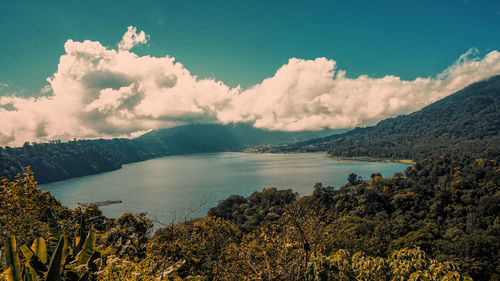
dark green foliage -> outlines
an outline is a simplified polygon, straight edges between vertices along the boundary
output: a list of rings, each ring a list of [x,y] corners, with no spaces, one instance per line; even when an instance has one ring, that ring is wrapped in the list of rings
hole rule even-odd
[[[68,237],[64,234],[60,234],[57,244],[51,252],[50,264],[46,264],[48,254],[44,246],[45,242],[43,238],[36,238],[31,247],[24,245],[19,248],[23,254],[24,258],[21,263],[16,247],[16,241],[15,236],[8,237],[4,242],[5,260],[4,264],[6,269],[0,277],[3,281],[3,276],[9,281],[34,280],[55,281],[63,280],[67,281],[88,280],[90,275],[88,271],[97,272],[100,268],[93,261],[101,257],[99,253],[95,251],[95,233],[93,229],[90,229],[86,238],[82,237],[78,237],[78,239],[84,239],[83,248],[79,251],[70,248]],[[50,220],[54,219],[54,215],[50,215]]]
[[[32,250],[23,246],[21,250],[29,265],[38,272],[48,272],[47,262],[36,261],[33,253],[42,251],[41,241],[24,227],[18,229],[8,223],[22,216],[31,225],[46,224],[38,230],[47,239],[50,232],[58,233],[60,228],[47,226],[47,221],[56,221],[50,216],[44,216],[38,208],[55,210],[63,232],[80,236],[87,233],[87,242],[80,245],[78,239],[68,240],[64,247],[71,249],[73,254],[63,251],[62,261],[66,257],[63,276],[72,280],[77,277],[86,278],[85,272],[73,273],[71,264],[77,265],[80,258],[82,262],[97,261],[88,265],[90,272],[105,272],[106,280],[116,280],[117,276],[128,276],[137,269],[146,274],[156,276],[177,262],[184,261],[175,274],[183,278],[200,275],[209,280],[240,280],[249,279],[278,280],[304,280],[308,262],[314,262],[314,254],[323,255],[322,264],[342,248],[352,253],[361,251],[366,254],[356,254],[348,260],[364,259],[363,268],[352,268],[359,260],[337,273],[385,276],[401,273],[388,273],[389,263],[380,259],[392,259],[391,252],[417,246],[442,265],[445,273],[449,271],[464,273],[478,280],[498,280],[500,273],[500,228],[499,207],[500,165],[493,160],[445,156],[419,161],[402,175],[386,178],[375,172],[367,182],[352,175],[352,181],[339,189],[316,184],[312,195],[299,198],[290,190],[267,189],[254,193],[247,198],[231,196],[209,211],[211,216],[170,225],[158,231],[154,237],[148,236],[153,224],[143,215],[125,214],[117,219],[106,219],[95,206],[80,207],[73,211],[65,210],[55,201],[46,201],[46,194],[37,189],[32,177],[28,172],[24,179],[13,182],[2,180],[2,221],[12,235],[23,236],[25,243],[33,242]],[[94,244],[101,249],[102,255],[91,254],[84,249]],[[88,223],[94,223],[99,229],[93,238]],[[329,275],[338,268],[330,263],[325,263]],[[371,268],[379,260],[382,270]],[[425,275],[437,268],[425,267],[428,272],[419,272]],[[131,269],[129,273],[123,272],[123,265]],[[38,202],[34,210],[28,202]],[[454,266],[443,261],[453,261]],[[32,272],[27,266],[24,272]],[[410,260],[408,266],[414,266]]]
[[[24,167],[14,155],[11,155],[12,149],[8,147],[7,146],[4,150],[1,146],[0,149],[0,178],[4,177],[10,179],[14,179],[18,173],[23,173],[26,171]]]
[[[185,265],[179,269],[180,276],[199,275],[210,277],[206,280],[213,280],[216,266],[225,266],[219,262],[224,258],[224,250],[236,242],[240,241],[242,236],[239,228],[233,224],[225,220],[214,217],[206,217],[198,219],[193,219],[174,226],[174,225],[160,229],[155,235],[152,242],[149,246],[149,252],[158,257],[166,261],[175,262],[179,260],[185,260]]]
[[[48,247],[49,252],[53,252],[54,251],[61,240],[62,232],[62,230],[57,220],[54,216],[54,215],[50,210],[46,210],[47,221],[48,225],[49,234]]]
[[[61,265],[63,261],[64,239],[66,239],[65,237],[61,236],[58,242],[51,259],[48,269],[46,280],[54,281],[61,280],[60,275],[61,277]]]
[[[333,253],[340,248],[353,252],[362,251],[371,256],[387,256],[391,251],[406,248],[418,247],[440,261],[452,261],[476,280],[497,280],[500,276],[500,183],[500,164],[494,160],[447,156],[423,160],[406,170],[404,175],[383,179],[379,173],[374,174],[370,180],[362,181],[353,176],[351,182],[338,189],[317,184],[312,195],[295,200],[295,196],[288,199],[295,204],[278,204],[279,208],[286,211],[293,220],[288,220],[294,229],[302,228],[308,238],[304,239],[299,235],[292,239],[282,234],[274,239],[278,240],[289,239],[293,241],[309,240],[310,248],[325,253]],[[258,207],[256,212],[248,212],[251,206],[250,197],[246,199],[236,196],[232,196],[210,210],[210,214],[230,220],[243,229],[257,231],[267,225],[280,225],[279,229],[285,229],[286,221],[283,217],[269,224],[262,223],[253,225],[250,229],[245,224],[254,218],[244,214],[266,214],[277,205],[270,204],[253,205]],[[296,204],[309,212],[291,212],[290,208]],[[254,193],[253,197],[270,197],[265,191],[261,193]]]
[[[28,172],[12,181],[5,179],[0,179],[0,245],[8,237],[13,235],[17,236],[19,244],[24,244],[38,237],[48,238],[48,228],[46,211],[50,210],[62,221],[64,226],[70,220],[72,215],[70,210],[59,203],[50,193],[41,191],[36,185],[34,178],[28,168]]]
[[[146,214],[143,213],[135,215],[130,213],[125,213],[113,222],[113,227],[105,233],[102,238],[102,242],[107,246],[112,248],[114,254],[120,257],[126,256],[143,258],[146,252],[145,245],[148,241],[148,237],[153,227],[153,223],[150,219],[146,218]]]
[[[7,272],[7,276],[8,280],[20,281],[22,273],[21,271],[21,267],[18,254],[17,253],[17,249],[16,240],[14,236],[7,238],[3,247],[4,253],[3,258],[4,256],[5,261],[2,261]]]
[[[244,231],[249,232],[264,224],[271,223],[281,218],[285,210],[284,206],[294,201],[297,197],[297,193],[292,192],[292,190],[278,190],[275,188],[264,189],[262,192],[254,192],[246,199],[240,196],[234,195],[220,202],[216,207],[212,208],[208,211],[208,216],[215,216],[229,220],[241,227]]]
[[[344,228],[352,237],[348,242],[356,245],[338,244],[336,248],[343,248],[353,251],[362,250],[377,256],[391,250],[417,246],[438,259],[454,261],[476,279],[487,280],[500,277],[500,249],[499,214],[500,166],[495,160],[475,159],[459,157],[439,157],[421,161],[406,170],[403,178],[398,177],[386,179],[376,176],[368,181],[336,190],[320,187],[316,189],[311,198],[304,199],[315,205],[320,214],[327,214],[324,220],[339,224],[335,228],[337,232]],[[357,217],[367,220],[363,225],[366,230],[359,232],[359,226],[353,229],[343,221],[345,216]],[[338,243],[342,240],[335,238],[333,242]]]
[[[352,173],[348,175],[348,180],[347,178],[348,184],[355,185],[359,182],[358,177],[355,173]]]
[[[24,172],[23,167],[30,166],[37,177],[37,182],[44,183],[67,179],[73,177],[88,175],[117,169],[121,167],[121,163],[118,159],[103,148],[90,141],[69,141],[71,142],[34,143],[30,144],[26,143],[21,147],[0,149],[0,177],[5,176],[11,179],[18,173]]]

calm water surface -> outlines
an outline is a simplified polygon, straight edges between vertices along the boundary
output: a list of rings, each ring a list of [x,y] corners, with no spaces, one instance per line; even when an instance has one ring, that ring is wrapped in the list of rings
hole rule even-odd
[[[307,195],[312,192],[314,184],[318,182],[338,187],[346,183],[347,176],[353,172],[367,180],[373,172],[381,172],[383,176],[389,177],[395,173],[404,171],[409,164],[369,162],[341,162],[323,157],[324,153],[264,154],[234,153],[227,152],[225,153],[215,153],[171,156],[125,165],[120,170],[43,185],[41,189],[48,190],[65,205],[72,208],[78,203],[86,203],[110,200],[122,200],[123,203],[101,207],[104,214],[110,217],[117,217],[126,211],[137,213],[146,212],[152,217],[164,223],[168,223],[183,216],[188,210],[197,207],[201,201],[207,201],[193,216],[204,216],[208,210],[222,200],[233,194],[248,196],[253,192],[271,186],[281,189],[291,189],[301,195]]]

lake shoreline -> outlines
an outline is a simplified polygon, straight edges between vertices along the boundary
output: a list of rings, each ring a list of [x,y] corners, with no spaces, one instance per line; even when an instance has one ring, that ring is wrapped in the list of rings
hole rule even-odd
[[[101,204],[104,215],[115,218],[126,212],[139,213],[144,212],[161,221],[170,221],[178,214],[183,214],[187,210],[203,201],[208,201],[194,216],[203,216],[212,207],[232,195],[240,195],[246,197],[257,191],[273,186],[279,189],[291,189],[301,195],[310,195],[316,183],[321,182],[326,186],[340,187],[345,184],[351,172],[368,179],[372,173],[379,172],[383,175],[392,175],[397,172],[402,172],[410,165],[399,163],[333,161],[324,157],[325,152],[309,153],[284,153],[276,154],[270,153],[262,154],[235,152],[224,152],[222,153],[206,153],[186,155],[174,155],[123,165],[122,169],[110,172],[48,184],[41,185],[40,188],[51,193],[66,206],[91,202]]]
[[[246,150],[234,151],[217,151],[209,152],[189,153],[169,154],[162,156],[149,158],[136,161],[123,162],[121,167],[115,169],[100,171],[96,173],[89,174],[73,177],[66,178],[61,180],[46,182],[42,182],[39,184],[45,185],[62,182],[69,180],[74,179],[91,176],[108,173],[122,169],[124,165],[134,164],[167,157],[178,156],[193,155],[200,154],[223,153],[237,153],[260,154],[296,154],[307,153],[305,154],[314,153],[325,153],[323,158],[329,158],[341,162],[369,162],[392,163],[396,163],[416,165],[416,162],[410,159],[393,159],[383,158],[363,157],[365,156],[357,157],[346,157],[330,155],[324,151],[314,151],[305,152],[301,151],[279,152],[258,152],[253,150],[245,149]]]
[[[305,153],[325,153],[324,158],[329,158],[337,161],[344,162],[369,162],[392,163],[398,163],[415,165],[417,161],[410,159],[403,159],[381,158],[371,157],[365,156],[347,157],[328,154],[326,151],[282,151],[278,152],[260,151],[249,149],[247,149],[240,152],[246,153],[269,154],[291,154],[298,153],[296,154]]]
[[[413,160],[409,159],[397,159],[381,158],[367,157],[363,156],[357,157],[347,157],[330,155],[328,153],[323,157],[333,159],[337,161],[346,162],[374,162],[391,163],[395,163],[410,164],[414,165],[417,163]]]

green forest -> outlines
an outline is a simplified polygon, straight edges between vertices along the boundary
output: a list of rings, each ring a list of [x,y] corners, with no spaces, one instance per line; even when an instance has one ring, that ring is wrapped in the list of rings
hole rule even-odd
[[[24,167],[30,166],[36,175],[38,183],[46,183],[118,169],[124,164],[177,154],[183,154],[228,151],[269,152],[274,153],[323,151],[334,157],[346,158],[359,157],[394,160],[401,159],[417,160],[435,156],[447,155],[494,159],[500,162],[500,76],[496,76],[471,85],[462,90],[411,114],[386,119],[381,121],[375,126],[354,129],[347,132],[343,130],[332,130],[296,132],[275,132],[257,129],[246,123],[222,125],[216,124],[194,124],[153,131],[133,139],[119,139],[75,140],[67,142],[55,141],[47,143],[26,143],[20,147],[0,147],[0,177],[6,177],[12,180],[16,174],[25,172]]]
[[[237,195],[230,196],[208,211],[207,216],[168,224],[155,230],[153,221],[145,214],[124,213],[120,218],[106,218],[96,205],[80,206],[73,210],[63,206],[52,194],[39,190],[37,181],[46,182],[120,168],[122,164],[177,153],[187,153],[241,149],[250,145],[237,138],[234,127],[230,138],[225,128],[207,125],[152,132],[134,140],[126,139],[56,142],[46,144],[28,143],[21,147],[0,149],[0,239],[2,280],[315,280],[500,280],[500,122],[500,75],[468,87],[415,113],[384,120],[374,127],[358,128],[346,133],[285,145],[267,145],[252,149],[260,152],[327,151],[330,155],[341,157],[368,157],[388,159],[412,159],[416,164],[392,176],[374,172],[368,180],[351,173],[343,186],[335,187],[316,184],[311,195],[300,197],[291,190],[268,188],[245,197]],[[240,131],[239,136],[244,139],[249,137]],[[254,144],[264,139],[256,136]],[[191,133],[199,129],[198,135]]]
[[[471,280],[498,280],[500,276],[500,211],[500,165],[493,159],[442,156],[419,161],[402,174],[384,178],[380,173],[374,173],[368,181],[351,174],[343,187],[335,188],[317,183],[311,196],[298,197],[292,190],[265,189],[248,197],[232,196],[222,201],[204,217],[167,225],[153,232],[153,222],[144,214],[125,214],[116,219],[104,217],[98,207],[92,205],[71,210],[60,204],[50,193],[38,190],[33,174],[29,171],[13,180],[3,179],[0,188],[0,227],[3,244],[4,278],[38,276],[36,280],[61,280],[48,278],[53,266],[62,280]],[[25,248],[36,249],[43,239],[47,245],[40,258]],[[82,254],[89,256],[82,261]]]

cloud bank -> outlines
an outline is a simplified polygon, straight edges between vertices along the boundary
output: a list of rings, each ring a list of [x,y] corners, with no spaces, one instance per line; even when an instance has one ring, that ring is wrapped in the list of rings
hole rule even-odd
[[[252,122],[255,127],[273,130],[318,130],[324,128],[346,128],[371,124],[388,117],[412,112],[449,95],[472,83],[500,73],[500,53],[494,50],[481,58],[473,48],[461,56],[457,61],[435,77],[422,77],[408,82],[390,74],[381,78],[372,78],[365,76],[347,79],[345,71],[336,68],[336,61],[323,58],[308,60],[292,58],[272,76],[246,90],[237,87],[233,88],[213,79],[201,79],[192,74],[171,56],[160,57],[140,56],[131,51],[136,45],[148,43],[149,36],[133,27],[129,27],[117,49],[106,48],[99,42],[88,41],[76,42],[69,40],[65,43],[65,54],[60,57],[57,72],[47,80],[49,85],[42,90],[43,96],[36,98],[25,98],[13,96],[0,97],[0,145],[19,145],[26,141],[43,141],[59,139],[136,136],[149,130],[196,122],[224,123],[239,122]]]

